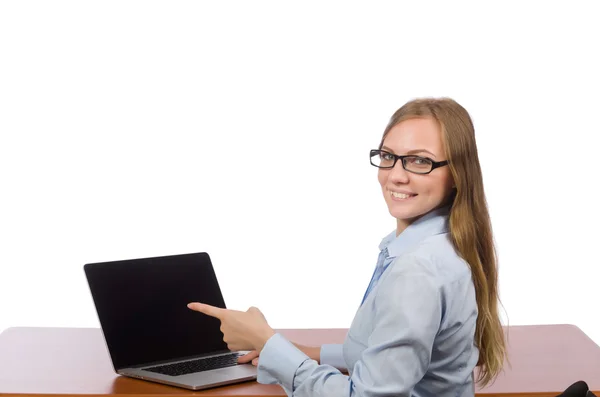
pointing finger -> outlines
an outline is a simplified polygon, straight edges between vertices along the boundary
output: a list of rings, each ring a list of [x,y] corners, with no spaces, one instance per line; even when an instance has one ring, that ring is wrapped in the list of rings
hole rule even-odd
[[[192,310],[220,319],[225,311],[226,310],[206,304],[195,302],[187,304],[187,307]]]

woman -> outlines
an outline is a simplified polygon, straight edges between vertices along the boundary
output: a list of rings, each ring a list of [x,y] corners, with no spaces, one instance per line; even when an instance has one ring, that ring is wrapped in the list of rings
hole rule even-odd
[[[472,121],[466,110],[453,100],[424,98],[410,101],[395,112],[384,132],[379,148],[371,151],[371,164],[378,167],[378,177],[389,212],[397,221],[396,229],[382,240],[376,269],[343,345],[325,345],[319,348],[311,348],[291,343],[271,329],[259,309],[251,308],[246,312],[227,310],[196,303],[187,306],[193,309],[220,319],[225,340],[231,350],[254,350],[240,358],[240,362],[258,361],[258,382],[280,384],[291,396],[474,396],[473,369],[479,364],[479,383],[485,386],[499,373],[505,358],[505,343],[498,312],[497,265]],[[348,370],[348,376],[339,371]]]

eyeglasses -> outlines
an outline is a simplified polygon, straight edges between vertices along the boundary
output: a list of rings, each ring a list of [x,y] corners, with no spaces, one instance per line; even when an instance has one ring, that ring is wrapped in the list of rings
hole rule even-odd
[[[370,150],[370,161],[373,166],[384,169],[391,169],[395,167],[397,161],[401,160],[402,165],[405,170],[417,174],[428,174],[435,169],[448,164],[448,160],[441,161],[437,162],[427,157],[412,155],[396,155],[383,150]]]

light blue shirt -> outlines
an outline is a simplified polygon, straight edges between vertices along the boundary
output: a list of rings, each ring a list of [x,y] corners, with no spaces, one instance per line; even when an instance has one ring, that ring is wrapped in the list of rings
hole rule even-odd
[[[473,371],[478,360],[479,352],[474,342],[477,314],[475,292],[469,265],[455,253],[448,231],[448,208],[442,208],[431,212],[415,221],[397,237],[395,230],[382,240],[378,262],[369,287],[350,327],[343,344],[321,346],[321,364],[312,360],[279,333],[272,336],[265,345],[260,355],[257,382],[265,384],[280,384],[289,396],[356,397],[437,397],[444,396],[461,397],[474,396]],[[348,371],[348,376],[339,371]]]

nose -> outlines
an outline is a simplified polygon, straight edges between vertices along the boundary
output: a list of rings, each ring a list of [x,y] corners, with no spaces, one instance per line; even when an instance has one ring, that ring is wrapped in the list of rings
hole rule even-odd
[[[397,161],[397,162],[394,167],[395,168],[390,169],[389,172],[388,178],[391,182],[396,183],[406,183],[409,181],[409,177],[408,172],[404,169],[401,161]]]

